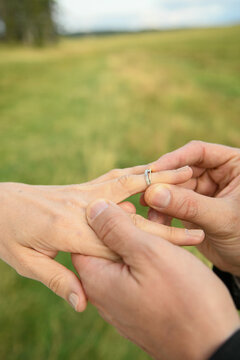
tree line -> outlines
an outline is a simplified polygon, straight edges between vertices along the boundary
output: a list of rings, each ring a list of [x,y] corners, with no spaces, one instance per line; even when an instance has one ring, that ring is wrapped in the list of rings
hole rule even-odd
[[[56,0],[0,0],[0,18],[4,25],[4,29],[2,35],[3,41],[10,42],[21,43],[33,45],[42,45],[47,42],[52,42],[56,41],[57,34],[56,30],[56,26],[53,19],[53,15],[56,8]]]

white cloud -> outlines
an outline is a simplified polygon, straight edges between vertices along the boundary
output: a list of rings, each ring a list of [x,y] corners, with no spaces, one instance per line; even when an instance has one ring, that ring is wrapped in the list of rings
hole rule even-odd
[[[86,31],[98,29],[129,29],[131,30],[145,28],[165,28],[189,26],[200,26],[222,24],[240,21],[240,0],[123,0],[119,1],[109,0],[58,0],[59,6],[59,11],[57,19],[60,24],[67,32],[82,31]]]

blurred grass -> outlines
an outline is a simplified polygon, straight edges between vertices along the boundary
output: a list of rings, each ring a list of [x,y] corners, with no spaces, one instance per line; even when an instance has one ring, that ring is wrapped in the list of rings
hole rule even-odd
[[[84,182],[116,167],[124,167],[151,161],[193,139],[198,139],[240,147],[240,63],[240,27],[210,29],[83,39],[77,40],[62,40],[56,48],[34,49],[0,46],[0,181],[16,181],[37,184],[63,184]],[[77,315],[61,300],[40,284],[18,277],[13,270],[1,262],[0,267],[1,278],[0,287],[0,358],[10,360],[48,359],[53,360],[77,359],[116,360],[149,359],[145,354],[122,338],[98,317],[95,310],[90,306],[85,314]],[[59,260],[70,266],[69,257],[61,254]]]

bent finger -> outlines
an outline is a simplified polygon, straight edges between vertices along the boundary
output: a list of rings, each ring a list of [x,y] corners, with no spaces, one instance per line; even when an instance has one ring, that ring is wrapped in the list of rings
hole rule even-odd
[[[62,265],[51,258],[48,257],[31,249],[24,249],[24,254],[21,255],[22,258],[20,270],[17,272],[21,275],[41,282],[51,290],[57,295],[66,300],[76,311],[81,312],[85,310],[87,304],[87,300],[79,278],[71,271]]]
[[[183,166],[188,165],[197,165],[198,167],[209,168],[214,168],[226,162],[232,158],[236,154],[236,149],[231,148],[226,146],[211,143],[207,143],[200,141],[191,141],[182,147],[172,152],[166,154],[161,157],[155,162],[151,166],[154,171],[157,171],[167,169],[172,169]]]

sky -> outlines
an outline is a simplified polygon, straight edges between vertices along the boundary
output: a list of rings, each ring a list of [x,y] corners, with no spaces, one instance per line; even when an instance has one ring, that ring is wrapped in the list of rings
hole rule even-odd
[[[163,29],[187,27],[192,27],[222,25],[240,23],[240,0],[57,0],[58,4],[58,9],[56,17],[62,31],[67,32],[71,32],[101,30],[129,30],[150,29]]]

